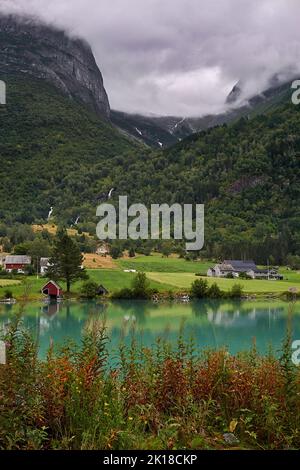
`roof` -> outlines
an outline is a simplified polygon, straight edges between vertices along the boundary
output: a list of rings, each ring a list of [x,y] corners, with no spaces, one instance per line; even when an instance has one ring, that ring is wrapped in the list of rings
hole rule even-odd
[[[103,294],[108,294],[109,292],[103,285],[99,285],[101,286],[98,286],[97,293],[100,294],[105,293]]]
[[[5,264],[25,264],[30,265],[31,263],[31,257],[23,255],[10,255],[5,257]]]
[[[40,261],[40,266],[43,267],[47,267],[49,266],[49,262],[50,258],[41,258]]]
[[[258,269],[254,261],[252,260],[243,261],[241,260],[224,260],[222,267],[226,269],[230,269],[232,266],[232,270],[236,272],[244,272],[252,270],[256,272]]]
[[[41,291],[43,292],[46,287],[50,284],[53,284],[58,290],[62,290],[62,289],[55,281],[51,280],[50,280],[42,287]]]

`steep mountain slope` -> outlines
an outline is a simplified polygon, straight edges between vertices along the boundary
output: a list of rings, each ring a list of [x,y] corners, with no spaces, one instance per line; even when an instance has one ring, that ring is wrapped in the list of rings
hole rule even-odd
[[[4,74],[22,74],[29,77],[41,79],[53,85],[68,96],[87,105],[94,111],[105,119],[109,118],[110,109],[107,95],[103,85],[102,75],[96,63],[92,52],[88,44],[79,39],[71,39],[64,32],[27,18],[0,15],[0,76]]]
[[[270,82],[270,87],[258,95],[251,98],[246,105],[232,107],[235,106],[242,92],[239,84],[237,84],[227,98],[227,104],[231,106],[226,113],[215,115],[208,115],[198,118],[187,118],[170,116],[154,117],[112,112],[112,121],[119,127],[123,129],[128,133],[138,138],[154,148],[161,147],[169,147],[175,143],[180,141],[192,134],[221,125],[234,122],[243,117],[250,119],[254,116],[268,112],[289,101],[291,94],[291,79],[287,82],[283,83],[274,80]]]
[[[155,119],[136,114],[128,114],[123,112],[112,110],[111,113],[111,120],[116,126],[124,131],[129,135],[151,147],[159,149],[159,148],[168,147],[178,142],[178,138],[162,126]]]
[[[2,75],[8,86],[7,106],[0,106],[0,216],[3,221],[29,223],[46,219],[50,206],[54,207],[53,215],[58,221],[70,223],[78,216],[88,221],[94,219],[97,202],[112,188],[112,183],[117,170],[123,173],[126,166],[126,155],[137,152],[139,144],[128,139],[108,123],[82,105],[71,100],[53,86],[39,80],[21,76]]]
[[[299,134],[300,122],[300,108],[289,103],[278,107],[265,115],[254,117],[250,120],[243,118],[231,126],[224,125],[191,136],[170,149],[150,155],[141,166],[139,162],[129,163],[126,176],[114,181],[121,195],[130,190],[131,201],[179,203],[206,203],[206,234],[205,253],[208,257],[243,258],[253,258],[263,263],[267,263],[267,257],[272,255],[276,263],[284,262],[288,253],[300,255],[300,138]]]

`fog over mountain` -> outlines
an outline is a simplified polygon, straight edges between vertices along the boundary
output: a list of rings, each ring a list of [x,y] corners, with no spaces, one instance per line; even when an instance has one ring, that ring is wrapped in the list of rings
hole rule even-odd
[[[66,28],[69,34],[85,38],[91,45],[102,73],[112,108],[145,114],[155,113],[161,115],[198,116],[225,111],[227,96],[238,81],[244,85],[238,98],[239,103],[267,88],[270,81],[276,74],[282,82],[300,71],[300,34],[299,30],[300,0],[163,0],[113,0],[16,0],[0,0],[0,12],[32,14],[59,27]]]

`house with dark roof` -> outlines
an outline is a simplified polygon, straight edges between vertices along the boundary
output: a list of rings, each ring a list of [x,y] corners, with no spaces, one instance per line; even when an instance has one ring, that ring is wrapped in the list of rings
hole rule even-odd
[[[280,280],[284,277],[280,275],[277,270],[273,269],[259,269],[253,260],[244,261],[240,260],[224,260],[223,263],[215,265],[215,266],[209,269],[207,273],[208,277],[212,277],[223,278],[230,277],[239,278],[242,273],[248,276],[253,279],[259,279]]]

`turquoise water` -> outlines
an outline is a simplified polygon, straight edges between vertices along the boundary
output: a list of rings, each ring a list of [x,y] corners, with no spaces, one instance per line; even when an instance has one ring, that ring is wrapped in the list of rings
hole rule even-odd
[[[60,345],[70,339],[79,344],[84,328],[91,319],[105,320],[108,335],[110,339],[109,348],[116,351],[122,337],[129,343],[134,328],[138,340],[146,346],[152,346],[159,337],[167,338],[170,342],[175,343],[182,328],[187,339],[193,337],[198,347],[203,349],[226,347],[233,353],[250,349],[255,337],[258,351],[262,353],[267,353],[271,346],[274,352],[280,350],[287,328],[289,304],[284,302],[274,301],[246,301],[240,302],[218,301],[203,301],[187,304],[156,304],[138,301],[122,301],[114,303],[65,302],[58,305],[49,305],[33,303],[27,305],[22,314],[25,324],[39,342],[41,358],[45,357],[46,352],[51,342],[55,345]],[[0,305],[0,327],[8,323],[20,309],[20,305]],[[300,302],[294,306],[292,317],[293,339],[300,339]]]

